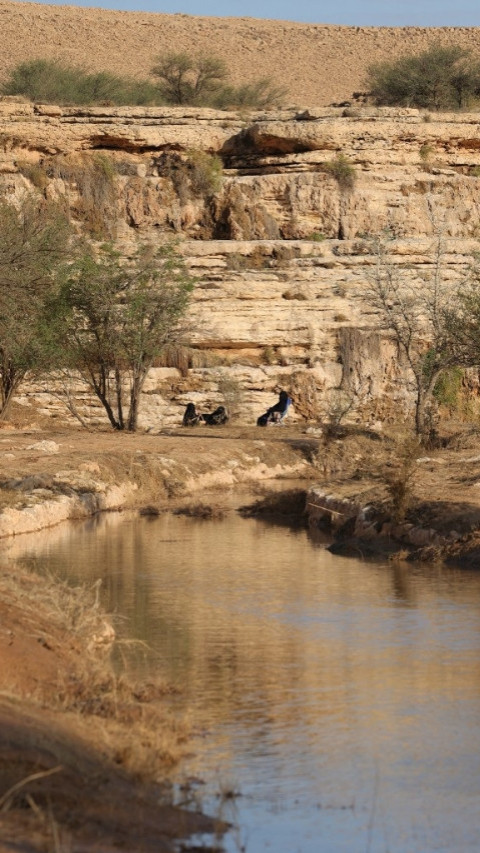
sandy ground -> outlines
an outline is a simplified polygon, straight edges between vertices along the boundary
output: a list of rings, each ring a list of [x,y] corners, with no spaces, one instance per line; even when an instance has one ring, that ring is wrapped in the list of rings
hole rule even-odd
[[[449,44],[456,43],[478,52],[479,28],[365,28],[310,24],[240,18],[197,17],[188,15],[109,11],[100,9],[11,2],[1,2],[0,9],[2,48],[0,59],[0,77],[19,62],[36,57],[61,59],[89,70],[103,70],[145,78],[161,54],[172,50],[213,53],[227,60],[234,83],[267,77],[288,91],[286,101],[289,105],[306,106],[324,105],[349,99],[354,91],[365,91],[366,69],[372,62],[423,49],[435,39]]]

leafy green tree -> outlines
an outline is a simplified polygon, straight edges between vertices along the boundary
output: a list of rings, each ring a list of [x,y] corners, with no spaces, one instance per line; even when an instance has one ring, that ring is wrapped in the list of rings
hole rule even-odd
[[[132,259],[125,260],[108,244],[95,251],[90,247],[73,263],[53,312],[61,321],[64,365],[76,368],[100,401],[114,429],[135,431],[137,427],[141,392],[149,370],[165,348],[178,337],[180,321],[187,307],[193,284],[182,259],[171,244],[155,250],[150,246],[143,246]]]
[[[47,306],[59,287],[61,269],[68,249],[69,229],[66,219],[55,207],[38,198],[28,196],[17,206],[4,199],[0,200],[0,418],[5,418],[15,394],[27,375],[37,373],[48,368],[53,361],[52,340],[52,316]]]
[[[404,55],[393,61],[389,60],[373,64],[368,69],[367,85],[375,102],[380,105],[388,105],[437,109],[461,108],[466,106],[480,93],[480,64],[473,59],[470,51],[455,45],[448,46],[437,43],[421,53]]]

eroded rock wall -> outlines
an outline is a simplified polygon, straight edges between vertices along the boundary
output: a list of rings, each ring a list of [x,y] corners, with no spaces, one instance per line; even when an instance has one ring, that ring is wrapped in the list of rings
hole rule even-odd
[[[252,423],[282,386],[294,391],[296,419],[315,419],[331,405],[335,387],[357,395],[362,418],[374,422],[407,411],[409,388],[399,379],[404,368],[393,344],[379,329],[378,318],[365,296],[375,261],[374,245],[378,236],[387,240],[391,261],[419,286],[433,270],[435,241],[441,233],[443,276],[453,284],[463,275],[477,249],[480,203],[480,124],[475,114],[426,115],[417,110],[323,108],[314,111],[241,114],[193,108],[61,108],[6,100],[0,102],[0,188],[12,198],[31,189],[67,204],[73,221],[99,239],[114,239],[126,253],[140,240],[158,241],[175,236],[197,281],[190,311],[192,352],[152,371],[144,393],[142,425],[151,428],[179,423],[184,404],[191,399],[203,408],[225,401],[240,421]],[[50,411],[57,406],[48,388],[28,388],[22,402],[34,401]],[[75,398],[86,417],[103,420],[102,413],[74,382]]]

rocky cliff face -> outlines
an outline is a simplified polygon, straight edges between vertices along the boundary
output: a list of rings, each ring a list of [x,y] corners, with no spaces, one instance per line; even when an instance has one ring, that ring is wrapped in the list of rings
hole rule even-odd
[[[378,331],[378,319],[364,297],[374,258],[374,238],[387,237],[392,262],[418,283],[433,267],[435,234],[442,233],[444,275],[454,283],[468,266],[478,245],[480,192],[480,126],[476,114],[425,115],[416,110],[322,108],[317,110],[243,114],[190,108],[61,108],[5,100],[0,101],[0,188],[10,196],[32,189],[68,204],[72,219],[98,239],[115,239],[126,253],[140,240],[156,241],[176,236],[197,283],[190,312],[193,350],[180,349],[150,374],[143,409],[143,425],[149,427],[178,423],[185,403],[191,400],[206,408],[225,401],[241,422],[251,422],[273,399],[277,388],[293,390],[296,418],[313,418],[332,405],[335,387],[356,395],[361,416],[373,421],[405,408],[408,391],[399,379],[400,368],[394,346]],[[33,396],[41,405],[52,406],[52,397],[40,388],[30,389],[25,402]],[[79,399],[84,413],[102,418],[90,400]]]

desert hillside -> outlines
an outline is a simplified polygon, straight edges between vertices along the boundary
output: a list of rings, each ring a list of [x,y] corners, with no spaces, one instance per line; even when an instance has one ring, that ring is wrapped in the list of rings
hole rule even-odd
[[[2,50],[0,56],[0,77],[4,77],[9,68],[22,61],[35,57],[59,58],[92,70],[105,70],[144,77],[148,74],[157,56],[170,49],[214,52],[227,60],[235,82],[266,76],[288,89],[290,104],[307,106],[324,105],[348,99],[354,91],[364,90],[366,67],[374,61],[423,48],[434,39],[440,39],[445,43],[457,43],[480,52],[480,28],[362,28],[242,18],[197,17],[184,14],[165,14],[116,11],[68,6],[51,6],[32,3],[0,2],[0,30],[2,34]]]

